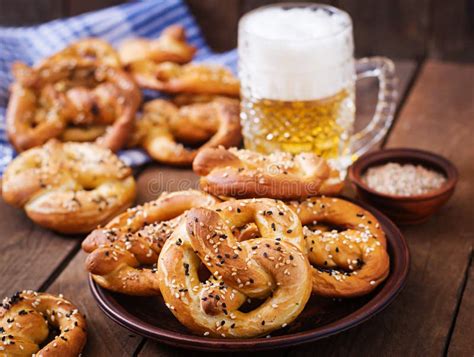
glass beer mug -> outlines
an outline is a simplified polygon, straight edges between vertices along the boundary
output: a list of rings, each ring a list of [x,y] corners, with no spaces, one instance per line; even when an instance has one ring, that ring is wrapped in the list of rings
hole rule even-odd
[[[242,103],[241,117],[245,148],[267,154],[279,150],[294,153],[310,151],[327,158],[333,166],[343,171],[351,164],[353,159],[362,154],[383,137],[392,122],[395,109],[396,85],[393,62],[386,58],[376,57],[354,60],[353,55],[354,50],[351,17],[345,12],[330,6],[306,3],[290,3],[266,6],[248,13],[240,20],[238,45]],[[367,77],[377,77],[379,81],[379,94],[375,113],[369,124],[358,133],[353,133],[355,117],[355,80]]]

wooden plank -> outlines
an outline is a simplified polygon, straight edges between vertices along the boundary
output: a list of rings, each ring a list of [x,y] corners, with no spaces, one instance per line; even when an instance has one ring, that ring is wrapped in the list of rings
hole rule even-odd
[[[241,13],[245,13],[259,7],[277,3],[293,3],[291,2],[297,3],[302,1],[294,0],[241,0]],[[323,0],[319,1],[309,1],[321,4],[335,5],[337,0]]]
[[[211,48],[217,51],[225,51],[236,47],[237,41],[237,27],[239,16],[239,0],[228,0],[224,1],[218,0],[186,0],[202,31],[207,41]]]
[[[470,0],[452,0],[448,2],[443,0],[433,0],[432,10],[432,30],[431,39],[429,45],[430,55],[428,56],[447,60],[474,61],[474,1]]]
[[[0,261],[0,296],[11,296],[16,290],[31,289],[39,289],[43,284],[77,246],[79,242],[77,238],[61,236],[38,226],[28,219],[22,210],[9,206],[0,197],[0,240],[2,244],[2,253]]]
[[[470,197],[474,195],[472,163],[474,159],[472,140],[474,108],[474,81],[474,65],[457,65],[429,61],[424,67],[400,116],[387,142],[388,147],[412,147],[434,151],[453,161],[460,171],[460,180],[455,194],[448,204],[426,223],[416,226],[402,228],[408,242],[412,258],[411,270],[406,287],[394,303],[385,311],[366,323],[347,332],[295,350],[294,355],[311,355],[316,351],[322,355],[355,355],[378,356],[382,350],[385,356],[422,355],[434,356],[443,354],[458,301],[460,290],[471,252],[473,238],[472,221],[474,210]]]
[[[352,1],[346,0],[337,0],[336,6],[348,12],[351,16],[353,21],[356,50],[357,57],[372,55],[384,55],[389,57],[410,58],[419,58],[425,55],[426,50],[425,46],[429,35],[430,0],[422,0],[418,1],[408,0],[387,1],[365,0]]]
[[[141,351],[136,355],[139,357],[154,357],[158,356],[163,357],[184,356],[203,357],[212,357],[221,356],[224,354],[229,357],[247,357],[250,355],[254,355],[260,357],[282,357],[287,355],[288,351],[287,349],[272,351],[263,351],[255,353],[250,352],[244,353],[216,352],[211,352],[191,351],[164,345],[158,343],[154,341],[148,340]]]
[[[142,339],[142,338],[121,327],[110,320],[100,311],[89,289],[88,282],[88,275],[84,268],[84,263],[86,256],[85,252],[80,251],[54,282],[48,291],[55,294],[63,293],[66,298],[71,300],[86,317],[88,328],[88,340],[83,355],[86,356],[132,356]]]
[[[24,26],[48,21],[63,16],[64,12],[63,0],[37,0],[33,1],[27,0],[0,0],[0,26]]]
[[[259,7],[277,3],[289,3],[293,2],[297,3],[302,1],[294,0],[241,0],[241,14],[243,14]],[[334,5],[336,4],[336,0],[323,0],[319,1],[313,1],[311,2],[316,2],[322,4]]]
[[[474,324],[474,268],[472,264],[472,256],[471,258],[471,263],[467,272],[467,280],[460,307],[458,313],[448,351],[448,356],[474,356],[474,339],[467,337],[472,331]]]
[[[137,182],[138,190],[137,201],[141,203],[149,201],[158,197],[163,192],[168,192],[198,188],[198,176],[189,169],[185,168],[179,168],[164,166],[157,164],[150,164],[141,173]]]

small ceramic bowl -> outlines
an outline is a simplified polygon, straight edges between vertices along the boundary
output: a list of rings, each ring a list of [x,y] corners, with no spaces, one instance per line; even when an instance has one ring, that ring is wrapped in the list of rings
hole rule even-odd
[[[458,179],[458,174],[457,170],[451,162],[444,158],[436,154],[429,152],[415,149],[401,148],[395,149],[386,149],[365,154],[358,159],[349,169],[349,178],[355,187],[360,198],[379,209],[398,223],[403,224],[414,224],[422,222],[426,220],[444,204],[453,195]],[[362,179],[362,177],[368,168],[381,165],[389,162],[393,162],[401,164],[409,164],[420,165],[426,168],[434,170],[443,174],[447,180],[440,188],[421,195],[405,196],[400,196],[381,193],[370,188]]]

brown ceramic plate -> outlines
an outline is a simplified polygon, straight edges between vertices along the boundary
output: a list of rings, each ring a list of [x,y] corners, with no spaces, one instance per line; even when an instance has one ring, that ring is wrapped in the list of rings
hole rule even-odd
[[[312,297],[301,315],[291,324],[286,328],[276,331],[269,337],[246,339],[239,340],[208,338],[192,334],[176,320],[166,307],[161,297],[134,297],[110,292],[100,287],[90,278],[89,283],[93,295],[102,311],[113,321],[135,333],[167,344],[183,348],[212,351],[220,351],[265,350],[293,346],[318,340],[351,328],[367,320],[388,306],[395,298],[404,286],[409,270],[409,253],[407,245],[401,233],[392,221],[373,208],[359,201],[354,202],[373,213],[377,218],[386,234],[391,267],[390,274],[386,281],[370,294],[364,297],[344,300],[326,299],[319,297]]]

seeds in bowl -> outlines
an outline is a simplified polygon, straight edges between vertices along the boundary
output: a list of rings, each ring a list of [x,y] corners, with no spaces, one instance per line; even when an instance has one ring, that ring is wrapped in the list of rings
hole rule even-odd
[[[381,193],[400,196],[411,196],[424,194],[439,188],[446,182],[446,177],[442,174],[436,171],[424,167],[420,165],[406,164],[402,164],[391,162],[385,164],[369,168],[361,179],[372,189]]]

